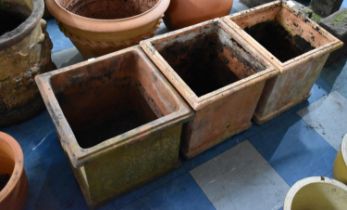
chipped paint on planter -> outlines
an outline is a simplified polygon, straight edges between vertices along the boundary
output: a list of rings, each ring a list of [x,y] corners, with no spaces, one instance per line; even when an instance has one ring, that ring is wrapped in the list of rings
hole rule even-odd
[[[147,54],[154,62],[160,70],[192,107],[195,112],[193,119],[184,127],[182,151],[186,157],[192,157],[206,150],[233,135],[245,130],[251,126],[251,120],[257,103],[267,79],[279,72],[274,68],[226,25],[221,21],[216,19],[146,40],[140,43]]]
[[[341,148],[337,155],[334,166],[334,178],[346,184],[347,184],[347,133],[342,140]]]
[[[223,20],[234,30],[239,34],[260,53],[266,57],[275,67],[281,71],[280,75],[268,81],[261,98],[255,114],[255,120],[259,123],[264,123],[297,104],[307,99],[310,93],[311,88],[318,77],[330,53],[341,47],[344,44],[321,27],[309,19],[303,14],[293,9],[294,7],[285,2],[277,1],[270,3],[229,16],[224,17]],[[284,58],[267,46],[256,41],[250,34],[245,31],[269,22],[278,24],[288,35],[289,39],[293,44],[288,47],[298,47],[309,46],[305,49],[297,52],[288,57]],[[264,35],[264,39],[271,40],[270,46],[273,39]],[[285,50],[278,50],[283,52],[289,50],[287,46]]]
[[[284,206],[283,210],[291,210],[314,209],[324,209],[345,210],[347,205],[347,187],[342,183],[338,181],[324,177],[311,177],[300,180],[293,185],[287,194],[285,199]]]
[[[160,23],[162,17],[169,5],[170,0],[130,0],[125,2],[116,0],[100,0],[96,1],[78,0],[46,0],[46,4],[50,12],[57,20],[62,31],[68,36],[84,57],[92,57],[102,55],[136,44],[141,40],[153,36]]]
[[[34,80],[35,75],[48,71],[54,68],[51,58],[51,51],[52,45],[49,37],[46,31],[46,22],[42,19],[44,5],[41,0],[31,0],[27,1],[15,0],[2,0],[2,10],[9,12],[14,15],[23,16],[23,22],[18,22],[19,25],[14,26],[2,34],[0,34],[0,113],[0,126],[4,126],[24,120],[32,116],[42,109],[42,102]],[[10,19],[15,17],[6,17]],[[5,25],[0,26],[6,28]],[[6,23],[2,22],[1,25]]]
[[[179,163],[179,150],[182,124],[190,117],[191,111],[187,105],[139,48],[133,47],[49,73],[38,76],[36,80],[48,110],[55,124],[62,145],[69,158],[74,172],[83,193],[89,205],[94,206],[111,198],[127,191],[169,171]]]

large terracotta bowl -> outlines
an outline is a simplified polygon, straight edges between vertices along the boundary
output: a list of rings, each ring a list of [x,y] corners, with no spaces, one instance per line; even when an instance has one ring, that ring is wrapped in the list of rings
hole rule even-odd
[[[233,0],[171,0],[169,8],[165,14],[164,20],[167,27],[171,29],[175,29],[182,28],[188,26],[207,20],[215,18],[224,16],[229,14],[233,4]]]
[[[18,143],[10,136],[4,133],[0,132],[0,177],[1,181],[0,192],[0,210],[18,210],[23,209],[26,200],[27,194],[28,184],[24,169],[23,168],[23,153]]]
[[[102,55],[132,45],[136,44],[141,40],[152,36],[157,28],[164,13],[169,6],[170,0],[81,0],[46,0],[46,4],[50,12],[58,21],[61,29],[72,41],[84,57],[90,57]]]

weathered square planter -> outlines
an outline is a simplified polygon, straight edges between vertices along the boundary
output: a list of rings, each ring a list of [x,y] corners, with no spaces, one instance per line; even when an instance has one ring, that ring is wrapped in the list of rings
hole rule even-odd
[[[179,162],[179,150],[182,124],[192,113],[189,107],[138,47],[130,48],[52,72],[38,76],[36,80],[47,108],[55,124],[61,143],[69,158],[74,172],[89,205],[94,206],[112,197],[129,190],[158,176],[177,166]]]
[[[288,3],[285,1],[277,1],[222,18],[228,25],[239,34],[252,46],[278,69],[282,73],[268,81],[261,98],[255,114],[255,120],[259,123],[263,123],[299,103],[306,100],[314,83],[318,77],[330,53],[342,46],[342,42],[330,34],[325,30],[299,12],[293,9],[293,2]]]
[[[213,20],[140,42],[140,44],[144,50],[195,111],[195,115],[189,123],[185,126],[183,136],[183,152],[186,157],[192,157],[200,153],[225,139],[250,127],[252,117],[266,80],[278,72],[271,65],[262,58],[225,24],[219,20]]]

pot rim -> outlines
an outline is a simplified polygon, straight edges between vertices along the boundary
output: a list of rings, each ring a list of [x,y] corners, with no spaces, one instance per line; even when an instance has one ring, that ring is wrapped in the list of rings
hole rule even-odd
[[[113,32],[129,30],[137,28],[150,23],[162,17],[169,6],[171,0],[160,0],[152,7],[144,12],[137,15],[125,18],[111,19],[102,19],[90,18],[78,15],[68,10],[62,6],[55,0],[45,0],[48,9],[53,16],[62,23],[71,27],[86,31],[97,32]]]
[[[32,8],[30,16],[29,16],[17,27],[11,31],[7,32],[0,36],[0,50],[1,50],[17,43],[29,34],[35,27],[38,24],[42,17],[44,12],[44,4],[43,0],[32,0]]]
[[[292,209],[292,202],[294,198],[300,190],[309,185],[314,184],[319,184],[319,183],[323,184],[327,184],[332,185],[343,190],[347,192],[347,186],[337,180],[326,177],[320,176],[312,176],[314,177],[310,177],[302,179],[296,182],[290,189],[287,194],[285,198],[284,206],[283,208],[284,210],[288,210]]]
[[[5,133],[1,132],[0,133],[0,140],[4,142],[9,145],[9,146],[13,152],[14,161],[15,166],[12,173],[10,178],[5,186],[0,192],[0,203],[9,196],[17,185],[17,183],[19,183],[23,173],[24,173],[24,162],[23,160],[24,158],[22,150],[18,142],[11,136]],[[19,174],[16,176],[12,175],[14,174]]]
[[[343,138],[341,146],[341,150],[342,156],[345,164],[346,166],[347,160],[347,133],[346,133]]]

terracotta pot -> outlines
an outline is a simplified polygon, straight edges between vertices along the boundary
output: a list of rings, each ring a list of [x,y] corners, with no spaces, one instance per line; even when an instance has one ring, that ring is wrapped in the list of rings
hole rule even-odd
[[[21,121],[30,117],[39,111],[43,106],[33,77],[39,73],[45,72],[54,68],[51,59],[51,53],[50,51],[52,46],[48,35],[45,30],[46,24],[41,18],[43,14],[44,5],[42,0],[4,0],[0,2],[1,29],[0,34],[0,127]]]
[[[164,21],[167,27],[171,29],[175,29],[182,28],[188,26],[211,19],[224,16],[229,14],[233,4],[233,0],[171,0],[170,5],[164,16]]]
[[[310,93],[311,88],[317,79],[330,53],[341,47],[343,43],[314,22],[307,18],[305,15],[294,9],[296,4],[292,1],[275,1],[270,3],[226,17],[225,16],[224,21],[270,62],[281,72],[278,76],[268,81],[264,90],[255,114],[255,120],[259,123],[263,123],[269,120],[290,108],[307,99]]]
[[[133,47],[95,59],[49,73],[41,75],[36,79],[44,100],[58,131],[61,143],[71,162],[73,170],[89,205],[93,206],[142,184],[176,167],[179,161],[179,150],[182,124],[191,114],[190,109],[139,48]]]
[[[278,73],[274,68],[251,48],[225,24],[218,20],[213,20],[150,39],[140,43],[144,50],[178,91],[183,96],[193,109],[195,114],[192,120],[184,127],[182,151],[186,157],[192,157],[204,151],[225,139],[250,127],[255,108],[267,79]]]
[[[337,155],[334,166],[334,178],[346,184],[347,184],[347,133],[342,140],[341,148]]]
[[[284,206],[283,210],[304,210],[302,209],[311,210],[325,209],[338,210],[345,210],[347,205],[347,187],[343,184],[335,180],[324,177],[310,177],[301,180],[295,183],[291,188],[287,194],[285,199]]]
[[[118,0],[46,0],[46,4],[50,12],[58,21],[61,29],[72,41],[84,57],[92,57],[108,53],[129,46],[137,44],[141,40],[153,35],[158,26],[165,11],[168,8],[170,0],[127,0],[129,1]]]
[[[27,180],[23,166],[24,161],[23,158],[23,153],[19,144],[10,136],[4,133],[0,132],[0,177],[1,181],[0,188],[0,209],[7,210],[18,210],[23,209],[26,200],[28,188]]]

